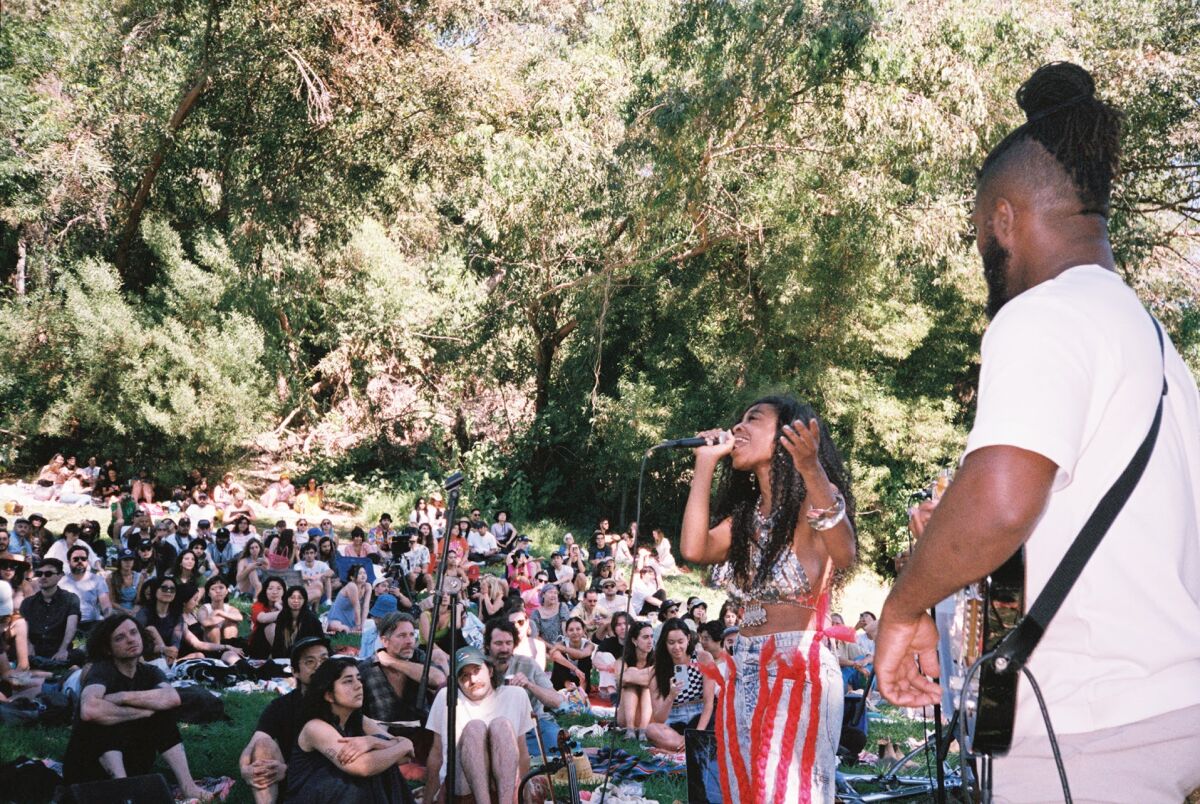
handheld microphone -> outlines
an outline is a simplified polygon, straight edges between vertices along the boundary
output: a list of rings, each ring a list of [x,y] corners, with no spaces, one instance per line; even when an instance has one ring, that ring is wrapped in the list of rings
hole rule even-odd
[[[698,436],[665,441],[651,447],[649,451],[678,448],[685,449],[690,449],[705,446],[709,443],[706,437]],[[728,434],[722,433],[719,438],[717,443],[724,443]]]

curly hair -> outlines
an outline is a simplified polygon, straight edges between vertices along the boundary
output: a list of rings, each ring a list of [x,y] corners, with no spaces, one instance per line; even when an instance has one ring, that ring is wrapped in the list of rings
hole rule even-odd
[[[764,580],[785,550],[790,548],[807,494],[806,486],[791,457],[780,441],[784,426],[798,420],[806,422],[816,418],[821,436],[818,451],[818,458],[826,474],[844,497],[846,505],[846,519],[854,533],[855,504],[848,471],[826,425],[811,406],[790,396],[774,395],[757,399],[743,410],[742,415],[756,405],[769,405],[777,414],[776,434],[770,472],[771,496],[775,517],[760,563],[756,567],[751,565],[750,541],[757,540],[754,521],[759,494],[755,473],[734,469],[729,455],[722,459],[720,477],[710,526],[714,527],[726,518],[731,518],[732,538],[728,557],[738,583],[744,587]],[[834,573],[833,585],[838,588],[848,576],[845,569]]]

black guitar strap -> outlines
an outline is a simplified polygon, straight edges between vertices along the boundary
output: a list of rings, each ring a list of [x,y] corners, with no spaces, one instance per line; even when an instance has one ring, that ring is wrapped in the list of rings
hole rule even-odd
[[[1016,673],[1020,671],[1038,644],[1050,622],[1058,611],[1075,582],[1132,493],[1144,472],[1154,447],[1161,424],[1164,398],[1168,392],[1165,370],[1165,350],[1163,333],[1157,321],[1151,316],[1155,327],[1163,360],[1164,378],[1156,412],[1150,429],[1125,469],[1105,494],[1089,518],[1021,622],[997,645],[992,662],[995,671],[1001,673]]]

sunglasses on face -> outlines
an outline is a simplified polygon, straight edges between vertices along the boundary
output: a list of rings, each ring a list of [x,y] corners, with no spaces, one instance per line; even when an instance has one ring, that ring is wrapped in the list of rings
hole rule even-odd
[[[158,591],[162,593],[173,594],[176,592],[176,588],[172,586],[164,586],[160,587]]]
[[[45,571],[38,571],[34,573],[35,577],[43,578],[47,578],[54,577],[58,574],[57,571],[51,570]]]

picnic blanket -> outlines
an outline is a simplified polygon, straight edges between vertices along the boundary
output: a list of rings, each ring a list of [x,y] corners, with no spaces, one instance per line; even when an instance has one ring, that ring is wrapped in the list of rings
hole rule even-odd
[[[593,770],[598,776],[609,772],[613,779],[644,779],[654,775],[667,774],[686,773],[686,762],[679,761],[676,755],[652,755],[644,759],[618,748],[610,749],[606,747],[584,749]]]

